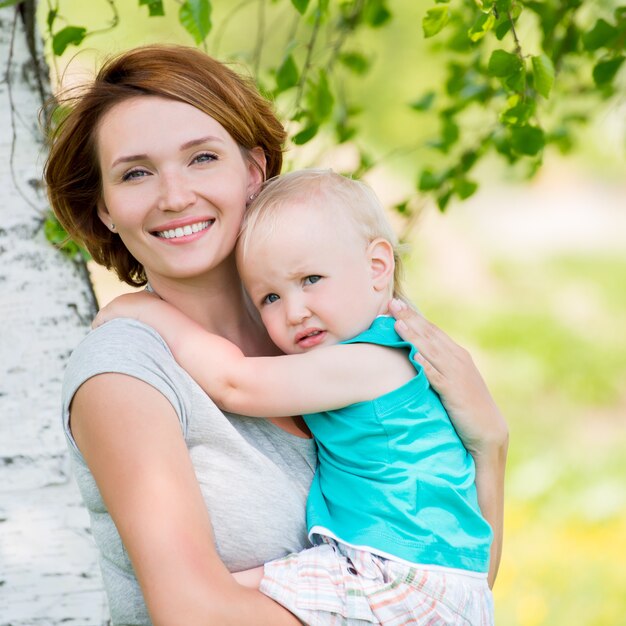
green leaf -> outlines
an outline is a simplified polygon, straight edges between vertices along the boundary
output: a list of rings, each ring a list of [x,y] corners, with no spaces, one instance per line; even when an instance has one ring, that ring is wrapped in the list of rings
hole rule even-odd
[[[87,251],[70,239],[68,234],[52,212],[48,212],[44,224],[44,234],[47,240],[61,251],[63,255],[71,259],[75,259],[81,255],[86,262],[92,258]]]
[[[46,21],[49,33],[52,29],[53,24],[57,17],[58,13],[57,9],[52,9],[48,12],[47,16],[47,20]]]
[[[545,144],[545,138],[543,130],[537,127],[528,125],[526,126],[511,128],[511,146],[517,153],[529,156],[533,156],[541,151]]]
[[[334,102],[334,98],[330,90],[326,72],[322,68],[319,72],[319,79],[316,85],[313,85],[310,96],[310,102],[313,115],[316,120],[321,121],[327,118],[332,112]]]
[[[535,90],[546,99],[548,98],[554,82],[555,74],[554,66],[550,58],[544,54],[532,57],[532,61],[534,84]]]
[[[525,89],[526,75],[526,71],[523,65],[520,70],[504,79],[504,83],[506,87],[510,90],[518,93],[522,93]]]
[[[318,5],[316,10],[320,17],[322,21],[326,18],[328,14],[329,2],[331,0],[318,0]]]
[[[448,4],[434,7],[428,10],[422,21],[422,25],[425,38],[429,38],[437,34],[445,27],[449,20],[450,14]]]
[[[460,159],[459,166],[462,172],[468,172],[474,165],[477,161],[479,157],[478,151],[468,150],[462,154]]]
[[[526,125],[533,114],[535,109],[535,103],[532,99],[522,100],[515,96],[514,98],[509,100],[509,107],[502,112],[500,116],[500,119],[503,124],[507,126],[522,126]]]
[[[506,18],[499,20],[495,27],[494,31],[497,39],[500,41],[504,38],[511,28],[512,24],[508,17],[504,17]]]
[[[449,190],[437,196],[437,204],[440,211],[444,212],[453,194],[453,190],[449,188]]]
[[[624,61],[624,56],[618,56],[618,57],[597,63],[593,69],[593,79],[597,86],[601,86],[610,84]]]
[[[17,3],[21,1],[22,0],[4,0],[0,1],[0,8],[3,8],[16,5]]]
[[[335,125],[335,131],[338,143],[344,143],[352,138],[356,135],[357,131],[355,127],[347,125],[344,121]]]
[[[363,54],[356,52],[344,52],[339,55],[339,61],[357,75],[363,75],[370,69],[370,62]]]
[[[165,15],[163,4],[163,0],[139,0],[139,6],[144,6],[144,5],[148,7],[149,15],[150,17],[161,16]]]
[[[496,10],[500,16],[504,14],[511,10],[511,4],[512,0],[496,0],[495,5]]]
[[[517,2],[512,6],[508,0],[505,2],[498,0],[496,2],[496,10],[498,17],[494,30],[497,39],[501,41],[504,37],[511,29],[521,14],[522,10],[521,3]]]
[[[618,29],[602,19],[599,19],[591,30],[583,34],[582,39],[584,48],[588,51],[594,51],[602,47],[610,47],[613,42],[617,37],[619,33]]]
[[[436,95],[435,91],[430,91],[425,93],[422,97],[415,101],[410,104],[410,106],[413,110],[420,111],[425,111],[429,110],[434,102]]]
[[[85,27],[67,26],[53,36],[52,45],[52,49],[55,56],[61,56],[65,50],[69,45],[80,45],[86,35],[87,31]]]
[[[614,14],[615,18],[618,23],[620,26],[622,22],[626,21],[626,6],[619,6],[615,9]]]
[[[475,193],[478,188],[478,184],[473,181],[463,178],[454,180],[454,191],[460,199],[464,200],[470,197]]]
[[[521,59],[515,54],[509,53],[503,50],[498,49],[498,50],[493,51],[490,57],[487,70],[489,75],[502,78],[510,76],[520,71],[523,67]]]
[[[492,30],[496,22],[496,18],[493,12],[481,13],[468,32],[468,36],[472,42],[478,42],[491,30]]]
[[[306,127],[302,130],[292,137],[292,142],[296,145],[302,145],[314,138],[320,128],[317,124],[313,123]]]
[[[456,143],[460,135],[459,128],[455,121],[451,117],[445,116],[442,121],[442,130],[441,134],[442,142],[442,149],[446,152],[450,147]]]
[[[299,79],[299,72],[292,55],[288,54],[284,59],[276,74],[277,89],[278,93],[284,91],[296,85]]]
[[[547,141],[555,144],[561,153],[565,155],[570,153],[574,146],[574,141],[567,127],[561,125],[552,131],[547,138]]]
[[[427,168],[421,172],[420,177],[418,183],[418,189],[421,191],[431,191],[439,188],[443,181],[440,175],[435,174],[431,169]]]
[[[368,25],[374,28],[380,27],[390,19],[392,15],[388,8],[387,8],[385,0],[366,0],[365,6],[363,10],[363,19]]]
[[[404,201],[395,205],[394,205],[393,209],[398,213],[405,216],[409,216],[412,213],[409,206],[408,205],[408,201]]]
[[[309,1],[310,0],[291,0],[292,4],[301,15],[304,15],[308,7]]]
[[[212,27],[211,18],[211,4],[209,0],[186,0],[181,6],[179,12],[179,20],[181,24],[193,38],[196,44],[201,44],[207,37]]]

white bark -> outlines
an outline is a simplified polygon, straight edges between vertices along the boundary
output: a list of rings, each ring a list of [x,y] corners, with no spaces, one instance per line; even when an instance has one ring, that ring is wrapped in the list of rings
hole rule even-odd
[[[65,363],[71,351],[87,331],[95,304],[85,267],[67,260],[44,239],[42,222],[47,206],[40,179],[44,153],[37,119],[41,102],[22,22],[16,17],[16,7],[0,9],[0,272],[0,625],[78,624],[87,626],[107,623],[107,612],[93,543],[88,528],[88,518],[70,474],[60,416],[60,387]]]

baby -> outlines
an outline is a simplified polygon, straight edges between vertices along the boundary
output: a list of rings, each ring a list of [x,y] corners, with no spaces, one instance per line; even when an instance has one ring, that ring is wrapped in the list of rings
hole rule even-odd
[[[223,410],[244,415],[274,417],[302,414],[318,446],[318,466],[307,501],[307,527],[313,547],[236,576],[242,584],[259,584],[261,591],[289,609],[306,624],[455,624],[488,625],[493,623],[492,597],[487,582],[492,533],[478,506],[473,458],[465,449],[419,363],[415,347],[401,339],[387,313],[390,299],[401,295],[398,282],[399,266],[395,237],[377,197],[368,186],[329,171],[304,170],[270,180],[248,209],[237,248],[237,264],[246,290],[270,336],[285,356],[245,357],[237,346],[202,329],[172,306],[149,294],[125,295],[100,311],[96,325],[114,317],[133,317],[159,331],[179,363]]]

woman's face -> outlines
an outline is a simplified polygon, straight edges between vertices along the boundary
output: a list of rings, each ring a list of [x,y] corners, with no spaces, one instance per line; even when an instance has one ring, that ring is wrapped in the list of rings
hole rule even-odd
[[[108,228],[112,224],[131,254],[145,267],[149,279],[154,282],[159,276],[171,279],[192,279],[208,273],[230,257],[234,247],[248,197],[257,190],[262,181],[261,171],[247,159],[227,131],[215,119],[186,103],[154,96],[139,96],[117,104],[102,117],[97,132],[97,146],[102,178],[102,197],[98,208],[99,217]],[[260,156],[255,152],[263,153],[255,148],[250,156]]]

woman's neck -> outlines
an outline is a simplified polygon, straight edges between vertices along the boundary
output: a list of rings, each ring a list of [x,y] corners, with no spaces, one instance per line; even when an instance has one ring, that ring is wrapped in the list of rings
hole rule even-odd
[[[154,292],[163,299],[176,307],[208,331],[219,335],[234,343],[248,356],[270,356],[282,354],[271,341],[256,312],[246,296],[234,263],[226,261],[221,268],[215,268],[208,276],[198,277],[192,280],[170,279],[148,275],[150,285]],[[275,425],[297,437],[310,438],[310,433],[301,417],[268,418]]]
[[[210,274],[192,279],[170,279],[160,276],[148,276],[150,285],[157,295],[180,310],[209,332],[219,335],[238,345],[247,356],[269,355],[278,353],[244,292],[239,276],[233,262],[224,262],[221,267],[213,269]]]

